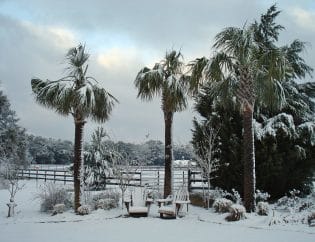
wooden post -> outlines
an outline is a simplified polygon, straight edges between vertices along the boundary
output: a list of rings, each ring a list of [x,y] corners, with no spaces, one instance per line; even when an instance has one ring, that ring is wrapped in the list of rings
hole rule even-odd
[[[191,192],[191,171],[189,168],[188,173],[188,192]]]
[[[160,178],[159,169],[157,172],[157,182],[158,192],[159,190],[159,186],[160,186],[159,182]]]
[[[47,171],[45,170],[44,180],[46,183],[46,177]]]
[[[64,171],[64,186],[66,183],[66,171]]]
[[[142,186],[142,172],[140,172],[140,186]]]
[[[56,181],[56,170],[54,170],[54,184]]]

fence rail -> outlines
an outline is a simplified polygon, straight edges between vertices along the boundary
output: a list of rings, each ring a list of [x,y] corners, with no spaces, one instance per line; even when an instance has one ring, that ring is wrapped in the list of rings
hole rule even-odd
[[[164,167],[143,167],[136,171],[128,172],[129,174],[133,174],[134,176],[130,178],[129,186],[148,186],[156,188],[160,191],[164,190],[163,189],[164,183]],[[202,189],[207,186],[207,181],[202,175],[201,171],[194,168],[194,170],[190,169],[187,167],[174,167],[173,182],[174,190],[181,186],[187,186],[188,191],[192,191],[198,189]],[[65,183],[73,182],[73,176],[68,170],[54,169],[40,169],[36,167],[35,168],[23,169],[18,170],[18,174],[19,178],[24,179],[31,179],[49,181],[57,181]],[[106,185],[119,185],[119,178],[110,176],[111,177],[106,177]]]
[[[49,181],[61,181],[65,184],[68,182],[72,182],[74,181],[73,176],[69,171],[53,170],[47,169],[19,169],[18,172],[18,177],[21,179],[31,179]],[[133,174],[137,177],[132,177],[128,180],[130,181],[129,186],[142,186],[142,176],[141,172],[129,172],[129,174]],[[106,177],[106,185],[119,185],[119,178],[110,176],[111,177]]]

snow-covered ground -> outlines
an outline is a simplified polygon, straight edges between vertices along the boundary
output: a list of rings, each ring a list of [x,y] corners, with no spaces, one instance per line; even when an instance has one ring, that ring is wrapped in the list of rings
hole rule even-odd
[[[93,242],[118,242],[122,241],[135,242],[162,242],[166,241],[195,242],[206,242],[204,241],[223,242],[250,242],[269,241],[267,242],[295,241],[300,242],[315,241],[315,227],[310,227],[306,224],[284,224],[268,226],[272,216],[260,216],[253,214],[247,215],[247,219],[236,222],[227,222],[223,219],[227,214],[217,214],[199,207],[190,206],[189,211],[184,217],[173,220],[166,220],[160,219],[157,210],[157,206],[153,204],[148,218],[132,218],[126,217],[126,210],[120,208],[107,211],[103,210],[97,210],[86,216],[75,215],[71,210],[67,212],[53,216],[48,214],[39,212],[40,205],[40,201],[33,199],[38,192],[39,186],[35,181],[26,181],[26,187],[16,195],[17,213],[14,218],[7,218],[7,205],[9,195],[7,190],[0,190],[0,242],[16,242],[20,241],[27,242]]]

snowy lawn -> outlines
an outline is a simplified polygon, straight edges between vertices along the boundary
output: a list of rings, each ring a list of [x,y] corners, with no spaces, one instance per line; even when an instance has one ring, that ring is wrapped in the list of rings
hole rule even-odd
[[[161,220],[157,211],[157,205],[154,204],[151,208],[149,217],[145,218],[132,218],[126,217],[126,209],[113,209],[108,211],[102,210],[93,211],[90,215],[84,216],[75,215],[71,210],[67,212],[53,216],[49,214],[39,212],[39,200],[34,200],[35,195],[38,191],[38,186],[35,181],[26,181],[26,187],[16,195],[17,213],[14,218],[7,218],[7,205],[9,195],[7,190],[0,190],[0,242],[16,242],[20,241],[27,242],[98,242],[118,242],[122,241],[135,242],[161,242],[165,241],[196,242],[215,241],[234,242],[250,242],[269,241],[267,242],[295,241],[300,242],[315,241],[315,227],[310,227],[305,224],[284,224],[268,226],[272,216],[260,216],[253,214],[247,214],[247,219],[236,222],[227,222],[223,219],[227,214],[217,214],[198,207],[190,206],[189,211],[184,217],[173,220]]]

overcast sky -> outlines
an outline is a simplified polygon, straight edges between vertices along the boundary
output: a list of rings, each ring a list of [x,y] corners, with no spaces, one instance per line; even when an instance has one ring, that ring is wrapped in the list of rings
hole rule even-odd
[[[63,76],[65,67],[64,57],[68,49],[84,42],[90,55],[89,73],[98,80],[99,84],[120,100],[120,104],[115,107],[110,120],[103,125],[114,139],[133,142],[144,142],[146,138],[164,140],[164,123],[159,100],[147,103],[136,98],[137,92],[133,83],[137,72],[144,66],[150,67],[164,57],[166,50],[181,49],[186,62],[202,56],[210,56],[214,36],[225,27],[233,26],[242,27],[245,23],[258,19],[274,1],[264,0],[190,0],[132,0],[128,1],[114,0],[92,0],[88,1],[72,0],[0,0],[0,84],[9,98],[13,108],[20,119],[20,123],[30,133],[41,136],[73,140],[74,128],[72,117],[64,118],[36,104],[32,95],[30,83],[31,78],[36,77],[53,80]],[[281,43],[288,43],[297,38],[309,43],[308,49],[304,56],[310,66],[315,67],[315,0],[279,0],[276,5],[282,12],[277,21],[287,28],[281,35]],[[181,144],[189,142],[191,137],[192,119],[196,115],[191,107],[187,111],[175,114],[174,127],[174,142]],[[88,121],[85,130],[85,139],[88,140],[93,129],[98,126]]]

